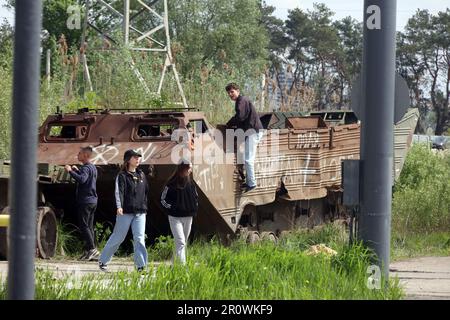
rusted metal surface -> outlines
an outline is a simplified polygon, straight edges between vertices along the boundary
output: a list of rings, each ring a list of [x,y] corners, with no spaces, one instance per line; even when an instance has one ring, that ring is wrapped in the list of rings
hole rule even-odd
[[[276,135],[272,135],[270,129],[266,131],[259,145],[255,163],[256,178],[258,182],[257,188],[247,194],[243,194],[240,190],[240,179],[236,169],[229,165],[213,165],[208,168],[194,167],[194,176],[198,185],[205,194],[210,194],[208,198],[219,212],[232,231],[236,231],[242,216],[247,206],[259,207],[273,203],[279,198],[291,201],[318,199],[326,197],[330,191],[340,191],[341,177],[341,159],[359,159],[359,124],[342,125],[334,127],[329,127],[318,117],[292,118],[287,120],[286,125],[291,128],[279,129]],[[273,145],[277,145],[276,152],[265,152],[261,155],[260,150],[272,150]],[[278,211],[284,205],[279,205],[272,210]]]
[[[240,175],[235,143],[231,148],[225,143],[226,134],[224,125],[211,126],[201,112],[190,111],[144,112],[120,112],[97,111],[74,114],[56,114],[48,117],[40,128],[38,153],[40,186],[46,203],[50,203],[57,216],[73,217],[75,183],[64,171],[62,165],[77,164],[77,155],[80,147],[91,145],[94,151],[93,162],[97,167],[99,173],[97,186],[99,198],[97,216],[99,220],[114,220],[114,179],[127,149],[135,149],[142,153],[141,167],[148,176],[150,187],[149,212],[147,229],[150,237],[170,233],[167,217],[160,205],[160,196],[164,185],[176,168],[171,155],[183,142],[172,137],[176,129],[189,129],[189,144],[194,160],[193,177],[198,187],[200,200],[198,216],[194,220],[193,228],[195,233],[226,236],[245,230],[249,232],[270,233],[271,239],[284,231],[297,227],[310,227],[324,222],[326,215],[333,217],[340,213],[341,175],[341,160],[359,158],[360,124],[351,112],[336,112],[329,116],[321,114],[306,117],[298,113],[265,113],[260,115],[265,131],[257,150],[255,165],[257,188],[244,194],[239,187],[243,181]],[[413,111],[396,127],[396,173],[400,171],[417,119]],[[216,157],[213,161],[197,161],[196,155],[202,159],[202,152],[209,147]],[[216,138],[216,133],[221,133],[222,138]]]
[[[414,130],[410,129],[415,127],[419,118],[419,113],[418,109],[410,109],[400,121],[395,125],[394,130],[394,180],[398,179],[402,169],[406,156],[407,152],[411,146]]]
[[[172,149],[177,143],[171,140],[171,133],[178,128],[185,128],[188,122],[200,121],[207,129],[211,127],[206,123],[202,113],[194,112],[184,113],[170,112],[164,113],[141,114],[135,113],[85,113],[50,116],[40,128],[39,139],[38,162],[61,165],[76,161],[77,156],[80,146],[91,145],[94,150],[94,156],[92,162],[97,165],[121,164],[124,151],[128,149],[135,149],[143,153],[142,162],[146,164],[169,164]],[[160,131],[152,130],[160,127]]]

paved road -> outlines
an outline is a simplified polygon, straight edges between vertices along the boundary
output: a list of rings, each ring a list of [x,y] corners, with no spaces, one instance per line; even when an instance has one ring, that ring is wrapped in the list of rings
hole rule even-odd
[[[404,288],[406,293],[406,299],[422,300],[441,299],[450,300],[450,257],[422,257],[391,263],[390,270],[390,275],[393,279],[396,275],[399,279],[401,284]]]

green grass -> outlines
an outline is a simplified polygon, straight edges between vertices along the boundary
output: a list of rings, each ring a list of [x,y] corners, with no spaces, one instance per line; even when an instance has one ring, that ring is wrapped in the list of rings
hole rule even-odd
[[[434,232],[427,234],[408,234],[400,236],[394,234],[391,240],[391,260],[396,261],[410,258],[428,256],[450,256],[450,232]]]
[[[393,215],[392,226],[395,233],[403,236],[411,234],[414,235],[420,234],[425,235],[436,232],[448,232],[450,229],[450,155],[441,153],[436,154],[426,146],[421,144],[416,144],[411,149],[406,159],[401,175],[395,185],[395,191],[393,196],[392,211]]]
[[[314,231],[302,231],[288,235],[277,244],[266,242],[250,245],[238,240],[228,247],[212,242],[198,241],[188,246],[188,262],[187,266],[162,264],[154,265],[151,261],[147,275],[142,276],[136,272],[102,273],[86,276],[79,283],[69,277],[61,279],[46,271],[38,270],[36,274],[36,299],[223,299],[389,299],[402,299],[403,293],[395,279],[391,279],[389,286],[371,290],[367,288],[368,275],[366,271],[371,264],[371,253],[359,244],[349,247],[342,238],[343,230],[333,224]],[[336,256],[319,255],[314,257],[305,253],[310,244],[324,243],[338,252]],[[152,248],[149,254],[165,254],[161,248]],[[0,299],[4,299],[7,291],[3,286],[0,290]]]
[[[408,154],[401,175],[396,183],[393,197],[392,220],[391,256],[393,260],[424,256],[450,256],[450,155],[446,153],[435,153],[425,145],[415,143]]]

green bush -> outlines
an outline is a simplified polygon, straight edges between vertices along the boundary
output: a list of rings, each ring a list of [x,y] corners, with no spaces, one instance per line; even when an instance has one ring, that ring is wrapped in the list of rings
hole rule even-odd
[[[4,67],[0,65],[0,114],[2,115],[0,118],[0,159],[4,159],[9,157],[10,151],[11,127],[11,119],[10,121],[11,113],[12,89],[12,70],[10,66],[4,66]],[[1,55],[0,59],[2,59]]]
[[[162,261],[171,259],[174,252],[174,247],[175,247],[173,238],[169,236],[161,236],[157,238],[153,247],[149,247],[148,252],[149,250],[149,260],[156,261]]]
[[[109,238],[112,233],[112,226],[108,223],[104,223],[104,224],[97,222],[95,225],[95,234],[97,247],[100,252],[105,246]]]
[[[414,233],[429,233],[450,230],[450,156],[443,153],[436,153],[425,145],[417,144],[413,146],[408,155],[398,182],[395,187],[393,198],[393,231],[399,234]]]
[[[57,229],[57,235],[58,239],[57,248],[57,254],[66,255],[72,257],[76,257],[80,256],[83,251],[83,242],[79,239],[78,234],[78,228],[74,225],[71,224],[58,222]]]

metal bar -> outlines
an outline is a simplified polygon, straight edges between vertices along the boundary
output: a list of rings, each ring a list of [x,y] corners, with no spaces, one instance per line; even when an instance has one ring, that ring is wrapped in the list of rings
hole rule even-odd
[[[134,62],[132,58],[133,57],[129,57],[129,62],[132,69],[138,79],[143,86],[147,94],[150,94],[150,89],[149,89],[145,80],[142,75],[136,67]]]
[[[136,39],[136,42],[138,42],[147,37],[151,35],[161,29],[165,27],[164,25],[159,25]]]
[[[51,50],[49,49],[47,49],[46,56],[46,74],[47,88],[50,88],[51,72]]]
[[[200,109],[192,107],[187,108],[183,107],[179,107],[179,108],[174,107],[172,108],[162,108],[164,109],[158,108],[122,108],[106,109],[88,108],[89,113],[90,112],[113,112],[118,111],[116,112],[131,111],[162,111],[160,110],[167,111],[174,111],[189,110],[193,110],[197,111]]]
[[[124,22],[128,21],[127,26],[128,24],[127,30],[123,25],[125,37],[128,41],[125,41],[126,45],[129,41],[129,28],[137,32],[143,36],[143,38],[142,39],[138,39],[137,41],[141,41],[144,38],[147,37],[152,41],[163,47],[164,47],[164,45],[158,41],[149,37],[149,35],[144,35],[144,33],[135,28],[131,26],[130,21],[135,18],[144,11],[146,10],[144,9],[142,10],[136,14],[131,18],[130,19],[129,13],[130,15],[129,6],[129,0],[124,0],[125,13]],[[103,1],[99,0],[116,14],[121,17],[124,16],[124,15],[113,8]],[[157,16],[162,20],[164,19],[157,13],[149,7],[143,4],[146,8],[147,9]]]
[[[115,9],[109,4],[102,0],[97,0],[103,4],[114,13],[120,16],[121,18],[122,14]],[[115,2],[114,0],[113,3]]]
[[[80,46],[80,50],[83,50],[85,46],[86,36],[87,29],[88,23],[89,12],[91,5],[90,0],[86,0],[85,17],[84,21],[83,22],[83,28],[82,33]]]
[[[147,11],[143,8],[140,10],[132,16],[130,17],[130,21],[133,21],[135,19],[144,12]]]
[[[152,37],[147,36],[146,38],[147,38],[153,42],[164,48],[165,45],[157,40],[152,38]],[[129,30],[132,30],[136,32],[141,35],[144,35],[144,33],[136,28],[134,27],[130,24],[129,26]],[[96,28],[96,31],[101,34],[105,36],[107,35],[100,30],[101,29]],[[119,26],[116,26],[111,29],[108,29],[109,32],[114,31]],[[93,24],[89,23],[89,26],[94,27]],[[130,20],[131,22],[131,19]]]
[[[97,15],[91,19],[93,20],[91,21],[95,21],[104,14],[101,12],[104,11],[105,7],[99,7],[101,8],[97,10]],[[96,0],[92,0],[94,1]],[[86,6],[87,8],[87,5]]]
[[[84,70],[84,74],[85,78],[86,81],[90,91],[93,91],[92,81],[91,80],[90,74],[87,62],[87,57],[85,53],[84,52],[81,56],[82,61]]]
[[[154,42],[164,48],[165,46],[164,44],[158,41],[157,40],[150,37],[146,37],[150,40]],[[140,35],[144,35],[144,33],[130,25],[130,29],[140,34]]]
[[[8,299],[33,300],[35,292],[34,265],[36,239],[37,186],[36,182],[37,172],[37,147],[40,64],[40,41],[42,6],[42,0],[29,1],[25,0],[16,0],[14,60],[12,127],[11,189],[11,213],[10,238],[8,278]]]
[[[175,64],[172,63],[172,70],[174,74],[175,79],[182,99],[182,102],[186,109],[187,108],[188,108],[187,100],[186,100],[184,92],[179,78],[178,73],[176,69]]]
[[[83,73],[85,82],[88,86],[90,91],[93,91],[93,89],[89,71],[87,62],[86,51],[86,35],[88,23],[89,12],[91,5],[90,0],[86,0],[85,19],[83,23],[83,28],[81,41],[80,52],[80,61],[83,65]]]
[[[363,143],[361,147],[362,171],[361,212],[359,222],[359,237],[369,248],[373,248],[378,258],[376,263],[387,281],[389,274],[390,234],[391,218],[393,154],[393,135],[395,92],[396,16],[397,0],[364,0],[364,39],[363,62],[363,107],[362,139]]]
[[[124,0],[124,6],[123,25],[124,43],[126,47],[129,43],[129,39],[130,21],[130,0]]]
[[[168,56],[166,56],[165,62],[163,68],[161,75],[161,76],[157,91],[157,95],[159,95],[161,94],[162,86],[164,81],[165,75],[166,74],[168,65],[170,65],[170,62]]]
[[[163,22],[165,30],[166,38],[166,47],[168,50],[168,55],[171,62],[172,62],[171,48],[171,44],[169,28],[169,24],[168,9],[167,0],[164,0],[164,22]]]
[[[106,38],[115,44],[117,44],[117,41],[116,41],[112,38],[109,36],[105,34],[98,28],[94,25],[90,23],[88,23],[88,25],[104,37]]]
[[[170,61],[174,75],[182,100],[184,107],[188,108],[188,106],[182,86],[174,63],[173,64],[173,59],[171,51],[171,45],[169,29],[168,10],[167,0],[164,0],[164,24],[166,35],[166,41],[167,55]]]
[[[161,52],[167,52],[167,49],[161,49],[145,48],[130,48],[131,50],[138,51],[144,51]]]
[[[138,0],[139,3],[149,11],[159,18],[162,22],[163,21],[163,17],[160,15],[158,13],[148,6],[143,2],[140,0]]]

